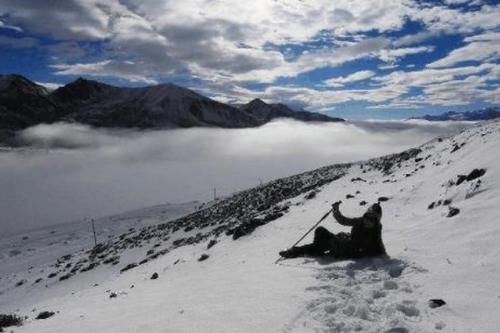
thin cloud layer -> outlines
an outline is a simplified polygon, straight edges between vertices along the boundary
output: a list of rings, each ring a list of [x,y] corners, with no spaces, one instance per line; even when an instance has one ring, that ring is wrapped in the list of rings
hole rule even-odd
[[[0,205],[3,232],[13,232],[40,226],[89,217],[97,217],[154,204],[211,199],[213,186],[222,195],[254,186],[267,181],[330,164],[364,159],[403,150],[421,143],[433,137],[446,134],[468,125],[457,123],[442,123],[387,121],[369,121],[352,123],[308,124],[291,121],[275,121],[260,128],[231,130],[211,129],[191,129],[145,132],[113,132],[93,129],[87,126],[68,124],[40,125],[26,130],[22,136],[37,148],[0,153],[0,187],[9,190],[0,192]]]

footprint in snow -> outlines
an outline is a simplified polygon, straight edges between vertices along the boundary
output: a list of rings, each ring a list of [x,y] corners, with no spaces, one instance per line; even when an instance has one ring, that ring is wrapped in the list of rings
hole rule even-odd
[[[334,262],[326,266],[323,261],[317,275],[318,285],[306,288],[306,292],[312,293],[313,297],[292,321],[282,329],[286,332],[304,331],[329,332],[427,332],[433,320],[425,320],[427,306],[425,302],[418,302],[415,286],[407,281],[407,276],[423,273],[425,270],[398,259],[384,258],[374,258],[354,261]]]

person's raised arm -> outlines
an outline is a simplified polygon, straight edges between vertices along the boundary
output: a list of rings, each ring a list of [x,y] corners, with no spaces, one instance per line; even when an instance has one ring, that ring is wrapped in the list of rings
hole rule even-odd
[[[334,219],[336,219],[339,224],[346,226],[354,226],[362,222],[362,218],[349,218],[344,216],[340,213],[339,206],[341,202],[342,201],[337,201],[339,202],[335,202],[332,206],[332,210]]]

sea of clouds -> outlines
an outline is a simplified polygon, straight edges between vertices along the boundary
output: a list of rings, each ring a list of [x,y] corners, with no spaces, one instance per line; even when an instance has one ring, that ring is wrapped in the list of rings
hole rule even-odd
[[[0,204],[2,230],[7,234],[47,225],[91,217],[98,217],[146,206],[169,202],[177,203],[195,200],[204,201],[213,197],[213,187],[217,188],[218,195],[226,195],[267,181],[330,164],[360,160],[400,151],[423,143],[437,136],[446,136],[472,124],[453,122],[401,121],[364,121],[340,123],[304,123],[286,120],[279,120],[258,128],[242,129],[224,129],[202,128],[156,131],[134,131],[96,129],[83,125],[62,123],[36,126],[23,131],[20,136],[31,148],[7,149],[0,151]]]

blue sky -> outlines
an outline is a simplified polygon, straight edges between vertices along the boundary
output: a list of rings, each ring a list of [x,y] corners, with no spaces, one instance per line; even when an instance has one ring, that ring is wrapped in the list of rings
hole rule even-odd
[[[121,86],[141,86],[167,82],[177,83],[224,102],[245,103],[254,98],[261,98],[269,102],[281,102],[300,108],[348,118],[397,118],[455,110],[467,110],[500,104],[500,6],[498,1],[481,0],[401,1],[257,0],[250,2],[223,0],[144,1],[134,0],[56,0],[48,1],[26,0],[0,0],[0,73],[17,73],[52,87],[69,82],[78,77],[86,77]]]

